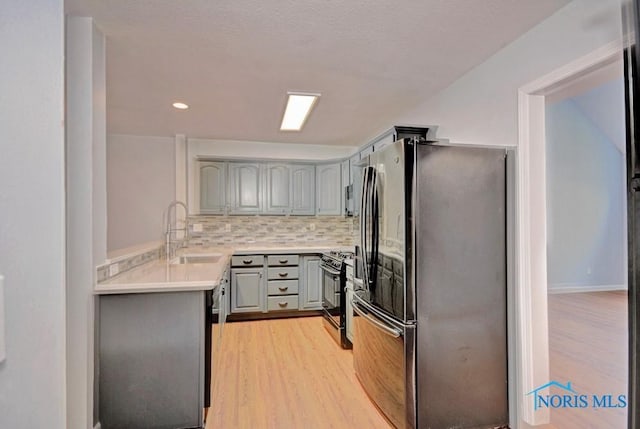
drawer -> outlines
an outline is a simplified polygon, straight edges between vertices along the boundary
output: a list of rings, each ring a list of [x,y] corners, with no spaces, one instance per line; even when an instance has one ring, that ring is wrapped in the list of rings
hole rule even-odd
[[[299,261],[299,255],[269,255],[267,258],[268,262],[268,266],[287,266],[298,265]]]
[[[267,297],[268,311],[298,310],[298,295],[290,295],[288,296],[271,296]]]
[[[268,279],[279,280],[294,279],[298,279],[299,275],[299,269],[296,265],[295,267],[272,267],[268,268]]]
[[[298,294],[298,280],[269,280],[267,285],[268,289],[268,295],[281,295]]]
[[[263,255],[240,255],[238,256],[232,256],[231,263],[232,267],[239,267],[260,266],[264,266],[264,259]]]

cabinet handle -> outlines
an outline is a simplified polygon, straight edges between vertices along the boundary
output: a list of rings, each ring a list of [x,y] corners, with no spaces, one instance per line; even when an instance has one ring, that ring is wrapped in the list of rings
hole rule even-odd
[[[284,272],[286,273],[279,273],[279,276],[282,277],[287,277],[288,275],[288,273]]]
[[[288,259],[281,259],[280,258],[279,263],[284,264],[288,263]]]
[[[280,302],[277,304],[281,307],[287,307],[288,303],[286,302]]]
[[[288,287],[279,287],[278,289],[282,292],[284,292],[288,290]]]
[[[254,261],[252,260],[243,260],[243,263],[246,264],[250,264]]]

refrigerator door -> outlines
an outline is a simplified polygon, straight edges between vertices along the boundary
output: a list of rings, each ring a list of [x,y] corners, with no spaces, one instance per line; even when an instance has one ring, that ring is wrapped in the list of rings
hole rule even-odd
[[[417,360],[416,367],[418,410],[418,426],[426,428],[492,428],[508,424],[507,375],[507,350],[505,170],[506,152],[499,149],[426,145],[416,145],[415,233],[416,261]]]
[[[362,201],[360,217],[360,226],[364,284],[368,293],[362,295],[362,299],[378,310],[401,323],[411,323],[414,319],[413,292],[413,283],[407,279],[407,234],[411,234],[411,227],[407,228],[408,220],[407,213],[411,213],[411,187],[413,175],[413,157],[414,145],[407,140],[400,140],[369,156],[369,166],[363,169]]]
[[[415,325],[399,324],[374,308],[358,297],[357,291],[352,301],[352,307],[354,311],[354,335],[357,340],[353,348],[354,369],[359,380],[372,400],[395,427],[401,429],[415,428],[415,410],[414,361]]]

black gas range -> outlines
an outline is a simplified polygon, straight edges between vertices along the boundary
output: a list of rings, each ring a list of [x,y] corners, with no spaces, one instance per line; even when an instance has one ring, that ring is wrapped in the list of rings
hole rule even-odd
[[[322,271],[322,298],[324,326],[341,347],[348,349],[352,348],[352,344],[347,337],[346,332],[346,308],[345,304],[346,300],[346,294],[345,290],[346,282],[346,267],[345,260],[349,259],[353,259],[353,252],[331,251],[322,254],[320,267]]]

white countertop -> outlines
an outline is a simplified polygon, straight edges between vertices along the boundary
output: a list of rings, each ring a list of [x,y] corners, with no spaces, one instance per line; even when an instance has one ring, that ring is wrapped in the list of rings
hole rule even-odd
[[[190,291],[209,290],[214,289],[219,283],[225,270],[228,265],[229,255],[225,255],[217,263],[204,263],[170,264],[165,259],[155,260],[100,283],[94,289],[94,294],[111,294]]]
[[[109,294],[167,292],[209,290],[214,289],[219,283],[225,270],[229,265],[230,255],[265,254],[315,254],[330,250],[354,250],[349,246],[319,247],[294,245],[290,246],[276,245],[249,244],[230,247],[194,247],[182,249],[179,254],[184,255],[195,255],[218,254],[223,255],[216,263],[202,263],[170,264],[165,259],[155,260],[105,281],[97,284],[94,289],[96,295]]]

